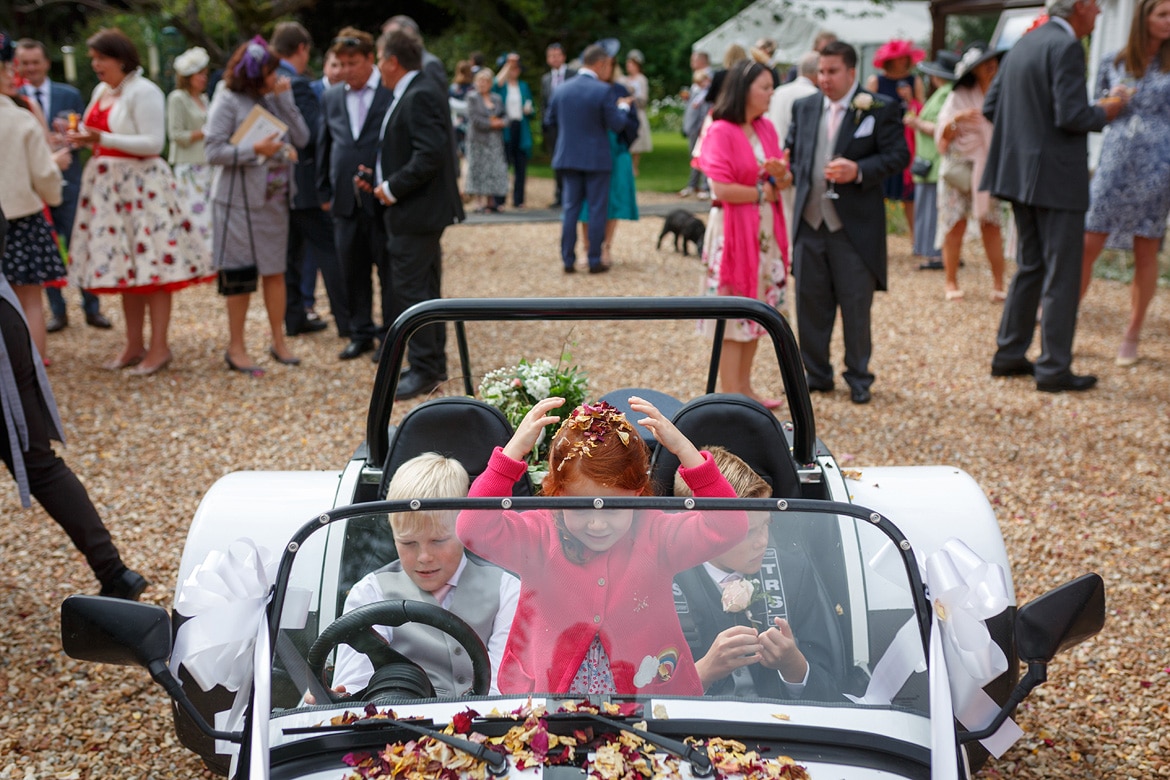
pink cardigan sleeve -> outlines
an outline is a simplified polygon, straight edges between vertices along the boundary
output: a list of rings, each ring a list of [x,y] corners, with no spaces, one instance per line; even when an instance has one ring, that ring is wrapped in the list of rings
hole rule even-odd
[[[543,511],[520,512],[491,509],[487,510],[463,510],[458,517],[456,523],[457,536],[468,549],[490,561],[520,575],[535,562],[548,561],[544,552],[550,543],[560,544],[555,535],[551,518]],[[471,485],[469,497],[511,497],[513,485],[526,471],[526,463],[511,458],[504,454],[501,447],[496,447],[485,470]]]
[[[649,536],[656,548],[662,566],[672,572],[685,570],[719,555],[733,547],[745,538],[748,530],[748,520],[745,511],[699,511],[680,514],[663,513],[647,520]],[[735,491],[719,470],[709,453],[703,450],[704,464],[690,469],[680,468],[680,474],[697,498],[737,498]]]

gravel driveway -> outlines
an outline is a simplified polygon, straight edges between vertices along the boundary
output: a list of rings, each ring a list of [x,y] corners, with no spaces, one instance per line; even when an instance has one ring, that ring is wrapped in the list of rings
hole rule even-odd
[[[941,273],[918,271],[906,238],[893,237],[890,246],[890,293],[878,295],[874,311],[874,402],[854,407],[840,381],[836,394],[813,396],[819,434],[850,469],[893,464],[949,464],[968,470],[985,489],[1000,519],[1021,603],[1088,570],[1102,573],[1109,589],[1106,631],[1052,664],[1050,683],[1036,690],[1017,716],[1027,734],[1006,756],[983,771],[982,777],[1144,778],[1170,775],[1167,705],[1170,675],[1166,589],[1170,481],[1161,472],[1170,453],[1170,326],[1164,289],[1147,320],[1140,364],[1118,369],[1112,359],[1127,313],[1128,290],[1118,282],[1096,282],[1081,310],[1074,368],[1100,376],[1098,389],[1081,395],[1041,395],[1029,381],[988,377],[1000,307],[988,299],[990,280],[982,254],[969,246],[960,279],[967,296],[963,302],[945,303]],[[253,357],[269,371],[259,381],[225,370],[226,317],[211,285],[177,294],[171,333],[175,359],[171,368],[145,380],[99,369],[118,349],[123,321],[115,299],[104,300],[113,333],[82,326],[73,291],[69,296],[73,326],[49,338],[53,380],[70,444],[62,454],[86,484],[128,562],[154,582],[145,599],[169,607],[186,530],[201,496],[217,478],[235,470],[337,469],[361,441],[374,368],[368,360],[337,361],[342,342],[332,331],[291,340],[305,364],[295,369],[277,365],[267,356],[262,304],[255,295],[248,328]],[[0,479],[0,509],[6,526],[0,548],[0,619],[5,623],[0,660],[0,778],[202,778],[201,763],[174,738],[168,701],[142,670],[76,663],[60,652],[58,607],[66,595],[97,590],[82,559],[41,509],[21,511],[13,482]],[[618,228],[615,271],[601,276],[561,273],[556,224],[459,226],[444,236],[446,296],[688,295],[700,289],[698,260],[654,249],[662,219],[650,217]],[[527,357],[557,357],[565,341],[598,392],[626,385],[639,370],[660,389],[688,398],[701,390],[706,345],[690,326],[632,328],[613,334],[555,328],[520,346],[490,327],[472,328],[475,374]],[[775,392],[776,376],[759,358],[758,389]]]

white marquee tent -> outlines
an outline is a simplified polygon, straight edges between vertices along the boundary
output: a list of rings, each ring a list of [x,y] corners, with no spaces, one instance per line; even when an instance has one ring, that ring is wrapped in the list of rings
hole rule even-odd
[[[694,43],[691,49],[708,52],[713,63],[719,64],[728,46],[734,42],[749,48],[761,37],[770,37],[779,43],[774,59],[777,63],[793,63],[811,47],[815,37],[821,30],[829,30],[859,50],[861,70],[868,72],[873,53],[882,43],[895,38],[909,39],[925,49],[930,41],[931,21],[928,2],[901,0],[879,5],[870,0],[759,0]]]

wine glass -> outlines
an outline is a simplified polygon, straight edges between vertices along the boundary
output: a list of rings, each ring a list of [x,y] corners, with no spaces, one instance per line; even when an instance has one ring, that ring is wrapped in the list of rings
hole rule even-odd
[[[839,199],[840,195],[835,189],[835,182],[827,179],[827,187],[822,197],[829,200],[835,200]],[[842,158],[842,155],[834,155],[829,162],[831,162]]]

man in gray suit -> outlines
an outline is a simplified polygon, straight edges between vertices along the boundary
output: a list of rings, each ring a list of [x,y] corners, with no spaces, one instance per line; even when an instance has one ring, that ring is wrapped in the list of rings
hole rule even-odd
[[[909,165],[910,157],[904,134],[900,104],[859,88],[856,79],[857,52],[851,45],[834,40],[819,53],[818,80],[822,94],[814,94],[794,102],[787,141],[796,193],[794,203],[795,237],[794,242],[798,329],[801,351],[810,390],[829,393],[833,388],[833,368],[830,359],[830,343],[838,307],[841,311],[845,352],[843,377],[850,388],[853,404],[869,403],[874,376],[869,370],[871,343],[870,315],[874,292],[887,289],[886,223],[881,180]]]
[[[554,92],[570,78],[576,75],[576,69],[567,66],[565,53],[561,44],[554,41],[546,48],[546,61],[550,69],[542,76],[540,96],[542,111],[542,140],[545,150],[551,157],[555,151],[557,135],[557,127],[555,123],[551,123],[549,111]],[[563,176],[560,171],[554,171],[555,183],[555,195],[551,208],[562,208]]]
[[[1024,36],[1005,57],[984,102],[983,113],[995,126],[981,188],[1012,205],[1018,231],[1018,268],[1004,305],[991,372],[993,376],[1034,375],[1038,390],[1047,392],[1084,391],[1096,385],[1096,376],[1072,374],[1071,362],[1079,299],[1084,218],[1089,202],[1087,132],[1100,130],[1124,107],[1124,97],[1111,98],[1091,106],[1087,99],[1084,53],[1080,39],[1092,32],[1099,10],[1096,0],[1048,0],[1049,22]],[[1026,357],[1036,323],[1038,306],[1042,306],[1040,358],[1034,366]]]

